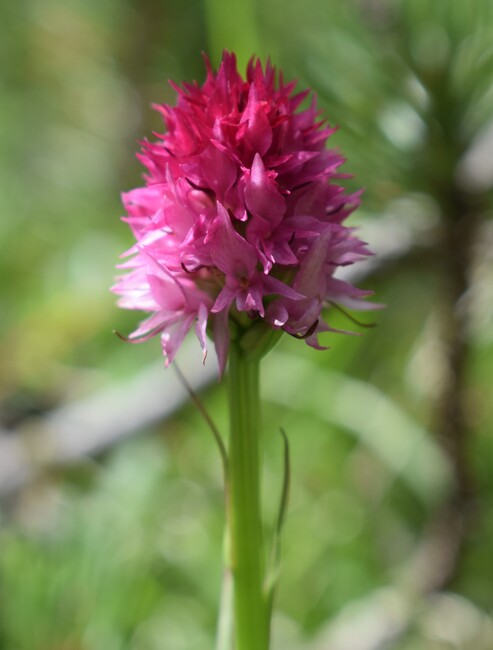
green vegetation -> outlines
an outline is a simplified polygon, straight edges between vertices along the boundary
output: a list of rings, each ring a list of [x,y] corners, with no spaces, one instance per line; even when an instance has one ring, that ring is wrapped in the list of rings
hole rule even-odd
[[[329,123],[341,125],[332,142],[344,151],[349,188],[365,187],[363,206],[352,218],[372,248],[383,251],[360,286],[374,288],[387,309],[361,319],[377,321],[377,328],[362,329],[334,310],[333,326],[363,332],[361,337],[326,335],[327,352],[317,352],[286,336],[264,362],[265,534],[273,536],[282,478],[283,443],[278,428],[286,429],[291,449],[291,496],[282,545],[282,571],[273,626],[276,650],[489,650],[493,645],[493,456],[491,382],[493,367],[493,232],[491,226],[493,171],[493,4],[488,0],[334,0],[241,2],[74,0],[2,1],[2,15],[0,244],[0,422],[7,466],[9,442],[27,434],[34,466],[47,452],[36,442],[51,412],[131,378],[160,358],[158,343],[127,347],[111,332],[132,330],[138,315],[117,310],[109,290],[118,256],[132,240],[120,221],[119,193],[140,183],[141,168],[134,158],[138,140],[161,126],[149,103],[174,101],[166,79],[203,79],[202,49],[216,62],[222,47],[237,49],[243,62],[253,49],[283,68],[285,77],[314,88]],[[220,457],[205,423],[195,408],[189,405],[164,421],[143,424],[137,434],[96,454],[47,468],[2,497],[0,540],[0,648],[7,650],[211,650],[214,641],[221,577],[223,510]],[[213,384],[200,396],[220,429],[228,428],[224,387]],[[194,366],[185,365],[185,375],[194,377]]]

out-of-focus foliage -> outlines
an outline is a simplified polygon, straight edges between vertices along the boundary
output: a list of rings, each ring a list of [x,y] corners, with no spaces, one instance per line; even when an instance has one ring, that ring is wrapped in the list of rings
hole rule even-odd
[[[111,333],[133,329],[137,315],[116,310],[108,291],[118,254],[131,242],[120,216],[119,192],[138,184],[141,170],[134,156],[139,140],[161,124],[148,105],[174,99],[166,79],[203,79],[202,49],[216,59],[223,46],[237,50],[243,62],[254,49],[315,90],[329,122],[341,125],[333,140],[347,156],[348,187],[365,186],[362,210],[353,219],[373,247],[385,247],[404,237],[404,253],[363,281],[388,307],[374,318],[379,324],[359,337],[327,336],[328,352],[316,352],[286,337],[265,361],[265,526],[272,533],[281,481],[281,425],[288,433],[293,458],[291,499],[283,546],[283,567],[275,626],[276,649],[487,650],[493,646],[493,553],[493,460],[491,382],[493,367],[493,237],[488,222],[492,205],[493,163],[493,4],[488,0],[336,0],[233,2],[186,0],[1,2],[0,187],[0,390],[1,424],[13,437],[19,424],[133,374],[160,354],[157,344],[127,347]],[[209,650],[213,644],[221,577],[223,506],[220,463],[205,422],[190,408],[98,457],[45,474],[3,502],[0,566],[0,647],[10,650],[190,650]],[[444,395],[453,383],[452,396],[464,404],[465,446],[452,448],[444,422]],[[202,398],[221,429],[226,431],[226,406],[222,387],[212,386]],[[461,481],[462,462],[473,485],[453,502],[456,512],[473,511],[458,521],[444,507]],[[461,265],[468,267],[460,300],[448,284]],[[460,237],[468,245],[469,223],[479,223],[470,253],[461,258]],[[450,362],[457,349],[466,361],[454,385]],[[360,330],[343,315],[334,312],[333,326]],[[434,582],[427,580],[451,559],[451,569]],[[455,248],[444,245],[451,231]]]

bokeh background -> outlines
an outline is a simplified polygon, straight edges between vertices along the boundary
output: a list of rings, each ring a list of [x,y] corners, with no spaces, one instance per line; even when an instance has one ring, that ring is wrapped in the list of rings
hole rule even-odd
[[[345,153],[348,188],[365,187],[363,206],[351,220],[378,255],[352,277],[364,288],[373,288],[386,309],[373,315],[377,327],[361,328],[334,311],[330,322],[363,333],[360,337],[328,336],[329,352],[316,352],[287,336],[264,362],[264,501],[266,536],[272,533],[282,477],[281,425],[288,433],[292,455],[292,485],[274,627],[276,650],[486,650],[493,648],[493,419],[491,386],[493,366],[493,231],[491,222],[493,171],[493,3],[489,0],[69,0],[0,0],[0,287],[0,600],[0,648],[7,650],[208,650],[213,649],[221,579],[223,508],[220,460],[207,426],[187,397],[172,369],[163,370],[158,341],[129,347],[112,333],[132,331],[139,315],[117,310],[109,290],[119,254],[131,244],[130,233],[121,221],[120,192],[140,184],[142,170],[134,156],[140,139],[162,128],[150,102],[174,102],[174,93],[165,80],[203,80],[202,50],[217,64],[223,47],[236,51],[242,67],[254,52],[282,67],[286,76],[315,89],[328,121],[341,127],[330,141]],[[213,361],[203,370],[197,344],[192,341],[177,360],[221,430],[227,430],[225,392],[216,380]]]

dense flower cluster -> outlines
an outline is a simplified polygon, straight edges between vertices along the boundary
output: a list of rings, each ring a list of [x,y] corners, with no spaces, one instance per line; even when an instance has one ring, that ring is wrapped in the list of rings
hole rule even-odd
[[[132,256],[120,267],[131,270],[113,286],[121,307],[153,313],[129,338],[138,342],[160,333],[165,360],[169,363],[193,324],[205,354],[207,331],[213,339],[222,371],[226,363],[231,324],[234,320],[242,327],[261,320],[270,328],[281,329],[318,348],[317,333],[331,329],[321,318],[322,307],[331,302],[358,309],[372,307],[362,299],[369,294],[333,276],[338,266],[347,265],[370,253],[365,246],[343,222],[359,203],[358,194],[348,195],[334,180],[338,178],[337,169],[344,161],[338,152],[324,147],[333,130],[319,120],[314,99],[308,109],[297,110],[309,91],[293,94],[295,83],[285,83],[268,62],[264,71],[259,60],[250,60],[245,81],[238,73],[234,54],[225,52],[217,74],[207,65],[207,77],[202,87],[196,82],[177,87],[177,106],[158,105],[168,131],[155,142],[144,142],[139,158],[147,169],[146,186],[122,195],[136,243],[126,254]]]

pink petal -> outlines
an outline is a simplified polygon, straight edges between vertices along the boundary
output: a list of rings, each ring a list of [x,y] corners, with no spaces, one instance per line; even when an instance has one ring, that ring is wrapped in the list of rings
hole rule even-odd
[[[325,292],[325,280],[324,267],[326,263],[328,254],[328,248],[331,237],[331,232],[327,227],[318,238],[314,242],[302,262],[294,283],[294,288],[307,296],[322,296]]]
[[[234,230],[229,215],[222,204],[217,202],[217,216],[213,223],[205,240],[205,243],[210,245],[211,257],[214,265],[228,276],[234,277],[238,279],[245,278],[249,278],[252,274],[257,263],[257,257],[254,248],[242,237]]]
[[[207,355],[207,340],[206,331],[209,312],[207,306],[202,302],[199,307],[198,318],[195,329],[198,338],[203,351],[203,362],[205,362]]]
[[[359,289],[342,280],[331,277],[328,283],[326,300],[331,300],[336,303],[338,303],[352,309],[363,311],[382,309],[385,305],[378,303],[365,302],[363,298],[373,295],[373,291]]]
[[[245,188],[245,199],[248,210],[255,216],[262,216],[268,221],[272,228],[279,223],[286,210],[285,200],[277,188],[277,184],[267,173],[261,157],[257,152],[254,159],[251,170],[247,177]]]
[[[215,302],[211,309],[211,312],[214,313],[222,312],[223,310],[227,310],[236,297],[238,292],[234,290],[227,286],[225,286],[221,291],[217,297]]]
[[[165,357],[165,365],[167,366],[172,362],[186,335],[190,329],[196,316],[192,314],[168,328],[161,334],[161,341],[163,353]]]
[[[265,154],[271,145],[273,135],[269,120],[258,97],[256,85],[252,84],[249,89],[248,100],[242,119],[242,128],[238,133],[239,137],[243,138],[253,152],[257,152],[261,155]]]
[[[229,346],[230,335],[228,319],[228,312],[225,310],[215,315],[213,329],[214,343],[218,359],[219,369],[219,376],[222,377],[226,366]]]

